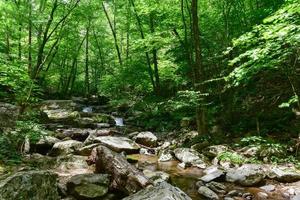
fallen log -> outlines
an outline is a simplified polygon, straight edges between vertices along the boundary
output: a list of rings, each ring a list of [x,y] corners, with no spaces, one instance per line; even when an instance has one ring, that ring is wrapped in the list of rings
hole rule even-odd
[[[100,146],[96,148],[96,152],[97,152],[95,161],[96,163],[96,172],[111,174],[111,188],[121,191],[129,195],[135,193],[140,190],[151,184],[151,183],[147,177],[135,167],[129,163],[123,156],[111,150],[104,146]]]

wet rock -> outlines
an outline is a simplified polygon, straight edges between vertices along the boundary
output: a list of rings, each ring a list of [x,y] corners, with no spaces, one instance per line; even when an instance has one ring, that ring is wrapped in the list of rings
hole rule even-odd
[[[263,200],[267,200],[268,198],[268,194],[264,192],[259,192],[256,194],[258,199]]]
[[[205,182],[210,182],[214,180],[219,179],[225,175],[225,172],[224,171],[219,169],[218,167],[213,167],[215,168],[211,168],[210,170],[205,170],[206,175],[200,178],[200,180],[204,181]]]
[[[69,141],[64,141],[55,143],[49,154],[51,156],[65,155],[70,154],[75,152],[82,147],[83,143],[78,141],[72,140],[67,140]]]
[[[56,135],[59,139],[63,139],[68,137],[73,139],[74,140],[84,141],[89,135],[90,133],[95,132],[91,129],[85,129],[75,128],[71,128],[69,129],[58,129],[56,130],[57,134]]]
[[[206,168],[206,164],[204,160],[205,159],[203,155],[199,154],[197,151],[187,148],[179,148],[174,150],[175,156],[177,159],[184,163],[189,163],[193,166],[195,166],[201,168]]]
[[[71,178],[67,183],[67,185],[68,193],[73,195],[77,199],[96,199],[102,197],[107,194],[109,185],[109,176],[105,174],[80,174],[72,177]]]
[[[99,130],[92,130],[89,134],[89,135],[85,141],[84,142],[85,145],[88,145],[94,143],[96,138],[102,136],[108,136],[113,134],[116,132],[112,129],[101,129]]]
[[[241,194],[236,190],[232,190],[228,192],[227,195],[227,196],[232,197],[238,196],[242,196],[242,194]]]
[[[127,153],[138,153],[140,149],[139,145],[138,145],[133,141],[125,137],[121,137],[105,136],[101,136],[103,137],[98,137],[93,140],[96,142],[98,142],[114,151],[118,152],[122,152],[123,151]]]
[[[213,191],[207,187],[206,186],[202,186],[198,189],[198,193],[204,197],[209,200],[219,200],[219,198],[217,194]]]
[[[15,126],[15,123],[19,115],[19,107],[16,106],[11,104],[5,103],[0,102],[0,126],[1,128],[6,127],[11,127]]]
[[[33,144],[30,145],[31,148],[30,149],[31,152],[39,153],[45,155],[51,150],[55,143],[61,142],[60,141],[60,140],[54,137],[50,136],[42,136],[40,140],[37,143]]]
[[[95,127],[99,129],[104,128],[109,128],[110,126],[110,124],[106,123],[97,123],[96,122]]]
[[[251,164],[246,164],[238,168],[228,170],[226,176],[226,181],[231,182],[233,182],[239,184],[243,186],[254,186],[260,183],[264,180],[265,174],[262,167],[263,166]]]
[[[185,169],[192,166],[191,163],[187,163],[181,162],[183,163],[179,163],[177,166],[180,168]]]
[[[242,155],[245,155],[243,156],[250,158],[248,157],[253,157],[257,155],[258,155],[259,149],[260,151],[259,147],[252,147],[248,148],[250,147],[245,147],[245,148],[240,151],[242,151]]]
[[[206,186],[215,192],[221,194],[225,194],[226,192],[226,186],[224,184],[216,182],[212,181],[214,182],[207,183]]]
[[[161,162],[166,162],[170,161],[175,160],[174,154],[175,153],[170,150],[162,150],[159,152],[159,156],[158,161]]]
[[[96,143],[94,144],[88,145],[81,148],[77,150],[76,149],[76,154],[83,156],[87,156],[91,155],[92,150],[98,146],[100,145],[100,143]]]
[[[107,173],[111,175],[111,188],[119,190],[127,194],[132,194],[148,186],[150,183],[149,179],[134,166],[127,162],[126,158],[104,146],[100,146],[96,148],[96,168],[97,172]]]
[[[242,196],[242,198],[246,200],[250,200],[254,199],[254,196],[250,193],[244,193]]]
[[[228,147],[224,145],[213,145],[215,146],[210,146],[203,150],[203,154],[208,157],[213,158],[218,156],[219,154],[230,150],[229,147]]]
[[[269,173],[268,176],[268,177],[276,180],[280,182],[292,182],[299,181],[300,179],[300,172],[290,168],[284,167],[278,168],[280,167],[274,167],[272,168],[271,168]]]
[[[262,189],[267,192],[270,192],[275,191],[275,186],[273,185],[266,185],[259,188]]]
[[[171,185],[165,182],[163,182],[153,187],[148,187],[138,192],[137,193],[123,199],[124,200],[144,200],[148,199],[155,200],[171,200],[169,199],[176,200],[191,200],[191,198],[178,188]]]
[[[151,132],[142,132],[138,134],[135,138],[135,142],[136,142],[145,146],[151,147],[155,147],[157,146],[157,142],[158,140],[156,136]]]
[[[141,148],[139,153],[143,155],[156,155],[156,150],[151,148]]]
[[[79,117],[79,113],[77,111],[73,111],[61,109],[56,109],[58,110],[45,110],[43,111],[47,116],[50,121],[56,123],[73,124],[74,124],[74,120]]]
[[[170,175],[164,172],[160,171],[153,171],[145,169],[146,170],[143,170],[144,175],[147,177],[155,184],[165,181],[168,182],[170,179]]]
[[[39,200],[43,199],[44,200],[60,200],[57,190],[57,176],[55,173],[47,171],[26,171],[24,172],[19,172],[5,179],[0,181],[0,199],[3,200],[22,199]]]

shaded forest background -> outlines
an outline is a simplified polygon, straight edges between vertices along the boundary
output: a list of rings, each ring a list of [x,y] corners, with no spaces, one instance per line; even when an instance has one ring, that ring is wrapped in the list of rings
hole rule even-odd
[[[97,97],[101,100],[108,98],[111,104],[125,110],[136,118],[136,124],[158,131],[179,129],[183,122],[195,128],[208,137],[238,136],[251,134],[278,137],[282,140],[289,140],[290,136],[297,137],[300,129],[299,116],[300,63],[299,59],[300,47],[300,8],[298,0],[211,0],[207,1],[185,0],[117,0],[106,1],[90,0],[16,0],[10,1],[0,0],[0,101],[15,102],[24,110],[43,99],[68,99],[75,96]]]

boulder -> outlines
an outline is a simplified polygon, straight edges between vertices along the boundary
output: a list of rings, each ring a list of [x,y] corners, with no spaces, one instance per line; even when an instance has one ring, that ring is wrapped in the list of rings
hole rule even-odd
[[[175,156],[177,159],[184,163],[189,163],[193,166],[195,166],[201,168],[206,168],[205,157],[196,151],[188,148],[178,148],[174,150]]]
[[[131,153],[138,153],[140,149],[140,146],[138,145],[133,141],[125,137],[120,137],[106,136],[102,136],[94,139],[94,142],[100,143],[105,146],[116,152],[123,152],[123,151],[130,154]]]
[[[125,198],[122,199],[124,200],[149,200],[147,199],[156,200],[191,200],[191,198],[178,188],[171,185],[165,182],[162,182],[153,187],[147,187],[147,188],[140,191],[135,194],[132,195]]]
[[[205,185],[213,191],[219,194],[225,194],[226,192],[226,186],[224,184],[217,182],[215,182],[213,181],[208,183]]]
[[[43,110],[43,111],[47,116],[50,121],[51,122],[56,123],[73,124],[74,124],[75,119],[79,117],[79,113],[77,111],[73,111],[62,109],[58,109],[56,110]]]
[[[78,141],[72,140],[66,140],[68,141],[64,141],[55,143],[49,154],[51,156],[65,155],[73,153],[82,147],[83,143]]]
[[[74,140],[84,141],[90,134],[91,133],[95,132],[94,130],[90,129],[71,128],[70,128],[68,129],[57,129],[56,132],[57,133],[56,135],[59,139],[63,139],[68,137],[73,139]]]
[[[275,185],[266,185],[259,188],[267,192],[271,192],[275,191],[276,188]]]
[[[210,146],[206,148],[203,150],[203,154],[207,156],[208,157],[212,158],[216,157],[221,153],[228,151],[230,151],[230,150],[227,146],[223,145],[213,145],[215,146]]]
[[[0,200],[11,200],[13,199],[18,200],[47,200],[60,200],[57,190],[57,176],[55,173],[47,171],[25,171],[23,172],[19,172],[5,179],[0,181]]]
[[[205,170],[206,174],[207,175],[202,176],[200,179],[201,181],[206,182],[210,182],[214,180],[222,178],[225,174],[225,172],[217,167],[213,167],[215,168],[211,168],[210,170]]]
[[[213,191],[207,187],[205,186],[200,186],[198,190],[198,193],[204,197],[206,198],[204,199],[211,200],[219,200],[219,198],[217,194]]]
[[[12,127],[14,126],[17,119],[19,115],[19,107],[16,106],[11,104],[5,103],[0,102],[0,128],[7,127],[7,128]]]
[[[60,142],[60,140],[54,137],[50,136],[42,136],[38,142],[30,145],[31,149],[29,150],[32,152],[39,153],[45,155],[51,150],[55,143],[56,143]]]
[[[149,179],[135,167],[129,163],[127,161],[125,157],[115,152],[104,146],[100,146],[96,148],[96,156],[95,160],[96,164],[96,171],[102,173],[106,173],[111,175],[111,188],[116,189],[125,193],[126,194],[132,194],[148,186],[150,183]]]
[[[295,182],[300,180],[300,172],[295,170],[295,169],[290,168],[286,167],[275,167],[271,168],[269,173],[268,176],[268,177],[276,180],[280,182]]]
[[[156,136],[151,132],[142,132],[138,134],[135,138],[135,142],[136,142],[145,146],[151,147],[155,147],[157,146],[157,142],[158,140]]]
[[[100,145],[99,143],[95,143],[95,144],[88,145],[81,148],[77,150],[76,149],[76,154],[83,156],[90,156],[93,149]]]
[[[164,149],[166,150],[162,150],[159,152],[159,156],[158,161],[161,162],[166,162],[170,161],[175,160],[174,154],[175,153],[170,150]]]
[[[153,171],[146,169],[144,170],[143,171],[144,175],[148,178],[155,184],[165,181],[168,182],[170,178],[170,175],[164,172],[160,171]]]
[[[95,129],[97,130],[92,130],[89,134],[89,136],[87,138],[84,142],[85,145],[91,144],[95,142],[94,140],[98,137],[103,136],[107,136],[111,135],[115,133],[115,131],[111,129]]]
[[[109,176],[105,174],[77,174],[79,175],[72,176],[68,182],[67,183],[67,192],[78,199],[85,199],[83,200],[90,199],[98,199],[106,195],[108,191],[109,183]]]
[[[263,166],[252,164],[245,164],[240,167],[228,170],[226,176],[226,181],[231,182],[233,182],[239,184],[243,186],[255,186],[259,184],[263,181],[265,177],[265,173],[263,168],[261,167]]]

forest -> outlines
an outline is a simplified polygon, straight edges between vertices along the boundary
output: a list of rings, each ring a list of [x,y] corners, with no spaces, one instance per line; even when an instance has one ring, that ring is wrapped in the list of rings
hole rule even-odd
[[[0,200],[7,200],[160,200],[215,200],[221,199],[228,200],[300,200],[300,0],[75,0],[0,0]]]

